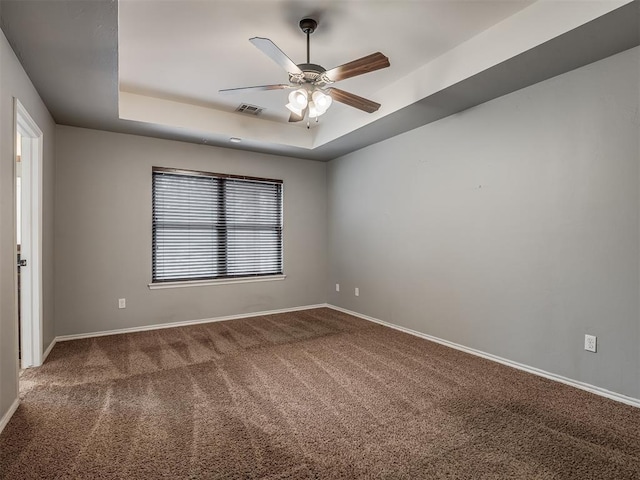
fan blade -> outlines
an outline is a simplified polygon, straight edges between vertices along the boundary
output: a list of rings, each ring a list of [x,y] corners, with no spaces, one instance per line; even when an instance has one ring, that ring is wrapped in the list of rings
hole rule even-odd
[[[249,40],[250,42],[268,56],[275,62],[290,73],[302,74],[302,72],[298,66],[283,52],[270,40],[266,38],[254,37]]]
[[[282,89],[295,88],[291,85],[287,84],[274,84],[272,85],[263,85],[259,86],[243,87],[227,89],[223,89],[219,90],[219,94],[231,94],[256,91],[278,90]]]
[[[335,82],[384,68],[389,67],[390,63],[388,57],[379,52],[361,58],[326,71],[325,74],[328,78]]]
[[[325,90],[334,100],[361,110],[371,114],[380,108],[380,104],[346,91],[332,87]]]
[[[298,122],[302,121],[305,117],[307,112],[307,108],[306,108],[302,111],[301,115],[296,115],[295,113],[291,112],[289,119],[290,124],[291,123]]]

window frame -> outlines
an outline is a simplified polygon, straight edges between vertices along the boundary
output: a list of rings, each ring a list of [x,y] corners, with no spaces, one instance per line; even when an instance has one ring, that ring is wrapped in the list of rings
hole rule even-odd
[[[225,174],[193,170],[153,166],[152,171],[151,205],[152,209],[151,242],[151,281],[148,285],[150,289],[156,289],[236,283],[258,282],[263,281],[284,280],[286,276],[284,272],[284,180],[232,174]],[[154,191],[154,179],[156,173],[165,173],[185,176],[214,178],[220,180],[220,193],[221,197],[216,204],[221,209],[221,218],[225,218],[226,214],[224,210],[225,201],[224,192],[225,180],[243,180],[251,182],[267,183],[279,185],[279,210],[280,223],[278,233],[279,237],[280,267],[280,273],[229,275],[222,275],[189,279],[179,279],[161,280],[155,278],[156,239],[154,213],[155,206]],[[218,245],[218,249],[222,249],[226,258],[229,248],[227,238],[225,234],[225,240]],[[227,233],[228,225],[225,219],[223,230]]]

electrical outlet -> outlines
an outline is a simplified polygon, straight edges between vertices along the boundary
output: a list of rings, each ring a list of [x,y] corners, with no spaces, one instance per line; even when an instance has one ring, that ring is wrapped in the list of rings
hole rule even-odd
[[[337,282],[335,286],[335,291],[338,292],[340,291],[340,286]]]
[[[126,300],[125,298],[122,298],[118,299],[118,307],[119,309],[123,309],[126,308]]]
[[[357,287],[355,287],[355,296],[359,296],[359,288]]]
[[[597,337],[593,335],[590,335],[586,334],[585,337],[584,349],[587,351],[594,352],[594,354],[597,350]]]

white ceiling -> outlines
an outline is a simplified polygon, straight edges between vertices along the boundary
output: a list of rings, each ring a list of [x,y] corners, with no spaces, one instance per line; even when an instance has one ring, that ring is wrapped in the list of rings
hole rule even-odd
[[[639,0],[468,0],[333,0],[216,0],[0,0],[1,28],[58,124],[152,136],[320,160],[328,160],[639,44]],[[305,38],[298,28],[299,19],[309,16],[319,20],[319,28],[311,37],[311,61],[330,68],[380,50],[390,58],[391,67],[338,83],[338,87],[383,104],[373,115],[335,103],[312,129],[286,122],[285,91],[269,91],[231,97],[217,94],[223,88],[287,82],[287,74],[247,40],[255,36],[268,37],[297,63],[305,61]],[[266,113],[258,118],[233,112],[242,101],[264,107]],[[229,137],[242,137],[241,144],[229,144]]]
[[[288,123],[289,113],[285,107],[288,91],[272,91],[220,96],[218,89],[288,82],[288,74],[247,40],[256,36],[269,38],[296,63],[306,62],[306,38],[299,28],[298,21],[309,16],[319,21],[319,27],[311,36],[311,61],[328,69],[380,50],[390,58],[391,67],[343,81],[339,87],[376,101],[378,91],[474,36],[531,4],[534,0],[462,1],[441,0],[425,1],[326,1],[259,0],[255,1],[150,1],[120,0],[118,41],[120,90],[186,102],[232,113],[242,102],[264,107],[262,118]],[[328,122],[349,107],[336,103],[322,120]]]

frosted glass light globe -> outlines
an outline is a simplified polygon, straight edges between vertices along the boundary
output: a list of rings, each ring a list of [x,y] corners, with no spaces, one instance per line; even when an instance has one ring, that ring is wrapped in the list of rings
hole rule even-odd
[[[307,106],[308,100],[308,94],[306,90],[301,88],[293,91],[290,93],[288,98],[291,105],[296,108],[302,110]]]

